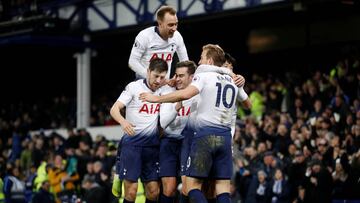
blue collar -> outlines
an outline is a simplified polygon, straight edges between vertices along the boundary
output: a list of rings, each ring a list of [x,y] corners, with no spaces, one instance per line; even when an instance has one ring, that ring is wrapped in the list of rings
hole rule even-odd
[[[147,79],[143,79],[143,83],[145,84],[147,88],[151,90],[153,92],[154,92],[150,87],[147,82]]]

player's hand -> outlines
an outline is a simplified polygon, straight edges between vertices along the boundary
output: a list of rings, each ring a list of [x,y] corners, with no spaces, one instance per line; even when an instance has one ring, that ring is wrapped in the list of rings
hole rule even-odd
[[[166,79],[162,80],[162,82],[160,83],[160,87],[162,87],[166,85],[167,85],[169,80],[167,79]]]
[[[135,125],[132,124],[126,120],[122,123],[121,124],[122,130],[128,135],[132,136],[135,135],[135,131],[134,129]]]
[[[147,92],[144,92],[139,95],[139,99],[144,102],[149,102],[156,103],[157,101],[157,96],[156,96],[152,94]]]
[[[233,76],[233,78],[234,82],[237,87],[241,87],[245,85],[245,78],[241,75],[237,75]]]
[[[175,87],[176,85],[176,75],[174,75],[174,77],[169,80],[167,80],[167,85],[169,85],[171,87]]]

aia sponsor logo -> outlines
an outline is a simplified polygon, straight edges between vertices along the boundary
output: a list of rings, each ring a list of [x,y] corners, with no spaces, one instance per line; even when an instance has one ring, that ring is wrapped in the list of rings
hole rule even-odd
[[[154,114],[158,114],[160,110],[160,104],[150,103],[152,104],[148,103],[148,104],[146,103],[144,104],[142,104],[144,105],[140,108],[139,113]]]
[[[172,61],[172,54],[170,53],[155,53],[151,56],[150,61],[156,58],[160,58],[166,61]]]
[[[179,111],[178,114],[178,116],[188,116],[190,113],[190,107],[187,107],[187,108],[183,106]]]

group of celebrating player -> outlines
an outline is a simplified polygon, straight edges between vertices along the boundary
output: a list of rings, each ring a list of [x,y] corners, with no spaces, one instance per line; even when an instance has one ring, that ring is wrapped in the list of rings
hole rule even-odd
[[[138,79],[128,84],[110,110],[110,114],[122,127],[124,134],[119,144],[116,168],[113,185],[113,194],[119,197],[121,192],[121,183],[124,183],[124,203],[135,202],[139,177],[144,185],[146,199],[146,203],[159,202],[163,203],[174,202],[178,183],[177,178],[180,172],[182,184],[181,202],[194,202],[199,203],[211,201],[222,203],[230,203],[230,179],[232,175],[232,136],[235,128],[237,101],[241,102],[245,108],[250,108],[251,104],[247,95],[243,88],[245,81],[243,77],[232,72],[233,58],[224,52],[220,46],[211,44],[203,45],[199,66],[189,60],[183,38],[177,30],[178,22],[175,9],[170,6],[161,6],[156,13],[158,25],[144,29],[136,36],[130,55],[129,66],[136,74]],[[175,76],[170,80],[170,72],[172,60],[176,51],[180,62],[176,64]],[[202,187],[204,181],[211,186],[210,196],[205,197]],[[126,108],[125,115],[120,114]]]

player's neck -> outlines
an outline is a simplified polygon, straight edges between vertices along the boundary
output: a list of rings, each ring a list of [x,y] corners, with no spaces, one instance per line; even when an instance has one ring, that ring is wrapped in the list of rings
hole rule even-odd
[[[158,28],[160,27],[156,27],[155,30],[155,31],[162,39],[166,41],[167,39],[168,41],[168,37],[164,37],[164,34],[162,34],[160,29]]]
[[[148,81],[150,81],[148,79],[144,79],[144,83],[151,91],[155,92],[156,90],[153,89],[150,85]]]

